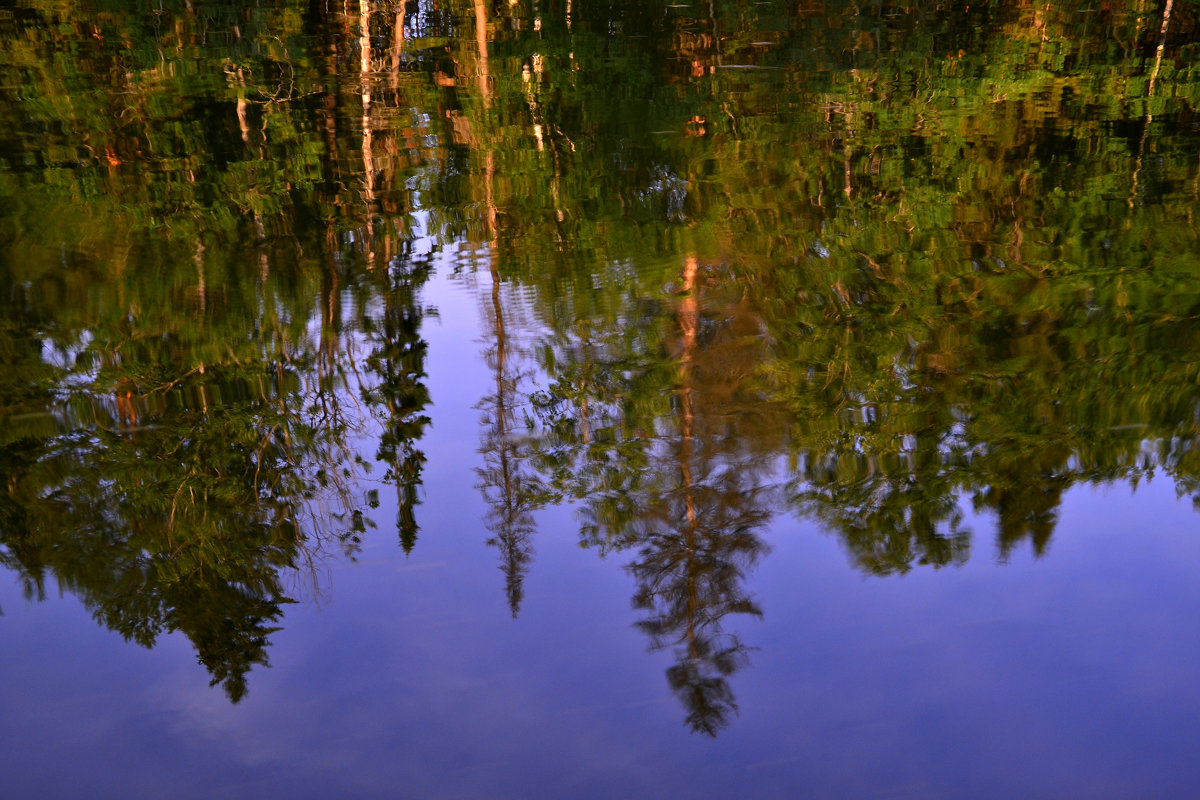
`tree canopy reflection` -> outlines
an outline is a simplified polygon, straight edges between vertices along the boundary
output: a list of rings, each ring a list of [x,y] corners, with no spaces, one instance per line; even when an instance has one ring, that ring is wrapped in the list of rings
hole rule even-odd
[[[396,498],[396,535],[405,553],[418,547],[424,435],[430,416],[421,291],[441,253],[479,282],[491,388],[481,397],[478,481],[511,612],[519,614],[542,507],[576,504],[581,544],[625,557],[642,631],[676,659],[667,676],[694,730],[715,734],[736,708],[729,678],[747,660],[738,615],[761,616],[747,578],[767,549],[767,523],[786,512],[815,520],[842,543],[854,567],[878,576],[1051,548],[1061,498],[1072,486],[1168,477],[1182,494],[1200,498],[1196,201],[1200,200],[1198,30],[1190,8],[1135,4],[855,4],[409,2],[296,5],[282,0],[248,7],[168,2],[149,18],[107,5],[30,2],[0,19],[0,85],[21,88],[0,101],[0,254],[0,475],[0,557],[38,597],[52,576],[108,626],[147,646],[163,631],[184,631],[215,680],[237,699],[293,594],[286,583],[331,550],[353,553],[381,503],[356,452],[372,452]],[[990,549],[966,525],[967,507],[995,525]]]
[[[398,536],[405,549],[413,547],[423,455],[417,445],[427,421],[420,288],[429,272],[429,253],[412,251],[415,225],[405,183],[420,172],[420,164],[399,155],[400,131],[371,139],[361,103],[347,104],[344,61],[307,62],[310,33],[328,34],[333,50],[355,45],[330,30],[337,19],[322,12],[305,20],[284,3],[267,9],[164,8],[153,30],[140,28],[138,15],[115,9],[67,15],[67,9],[28,7],[0,21],[5,30],[0,69],[23,97],[0,105],[8,130],[31,129],[41,136],[38,148],[10,138],[4,146],[2,223],[11,246],[0,263],[0,351],[6,355],[0,390],[0,463],[7,490],[0,499],[0,560],[19,575],[29,599],[44,597],[49,580],[78,597],[101,624],[148,648],[167,632],[184,633],[212,678],[236,702],[247,692],[247,672],[268,662],[269,641],[295,597],[319,591],[324,560],[355,553],[380,500],[366,481],[371,465],[358,455],[357,439],[375,435],[385,483],[396,487]],[[361,172],[375,147],[380,175]],[[374,185],[372,202],[362,203],[363,180]],[[347,167],[342,152],[360,156]]]
[[[492,273],[533,309],[526,349],[539,363],[526,388],[528,429],[507,444],[507,462],[534,466],[553,496],[578,503],[581,541],[604,552],[627,551],[651,646],[679,647],[671,678],[697,731],[717,730],[733,704],[727,677],[745,654],[740,642],[690,645],[731,611],[759,612],[741,583],[765,545],[756,533],[783,508],[814,519],[840,539],[857,568],[880,575],[963,564],[979,547],[967,525],[966,507],[995,522],[993,553],[1002,562],[1023,542],[1039,557],[1050,547],[1062,496],[1073,485],[1171,476],[1182,494],[1195,492],[1196,378],[1195,236],[1191,218],[1200,174],[1200,141],[1188,126],[1199,87],[1187,61],[1196,27],[1168,4],[1152,24],[1131,6],[1107,9],[1099,25],[1083,25],[1079,6],[958,5],[931,15],[852,7],[746,7],[717,3],[701,8],[543,10],[519,5],[499,12],[491,61],[464,36],[459,61],[488,85],[461,112],[473,131],[467,170],[476,203],[494,219]],[[648,36],[636,49],[611,31],[618,29]]]

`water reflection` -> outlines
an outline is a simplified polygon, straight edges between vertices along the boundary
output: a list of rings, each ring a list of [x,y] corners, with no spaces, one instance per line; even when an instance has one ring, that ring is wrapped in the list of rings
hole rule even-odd
[[[747,375],[735,366],[749,355],[743,342],[736,342],[736,315],[713,321],[702,340],[698,259],[685,259],[677,316],[680,331],[675,350],[679,365],[674,429],[665,437],[663,462],[649,467],[663,479],[638,498],[641,511],[615,535],[639,551],[636,559],[628,568],[638,583],[633,605],[649,614],[638,624],[656,647],[674,646],[677,663],[667,670],[668,681],[687,709],[687,722],[693,730],[715,735],[737,708],[727,678],[746,662],[746,649],[735,636],[722,633],[722,621],[729,613],[763,615],[742,586],[746,571],[768,549],[757,532],[771,516],[768,493],[763,491],[764,459],[742,450],[743,431],[729,429],[749,417],[746,399],[761,400],[745,387]],[[717,379],[705,387],[706,371]]]
[[[214,679],[236,701],[282,619],[289,574],[312,574],[327,552],[353,556],[376,519],[380,482],[395,493],[397,539],[405,554],[417,547],[431,403],[422,325],[436,313],[421,297],[440,257],[481,278],[488,389],[480,391],[477,479],[511,614],[520,612],[540,509],[574,503],[583,545],[626,557],[639,629],[676,659],[667,676],[693,730],[715,735],[737,710],[730,678],[747,660],[736,615],[763,616],[750,585],[769,521],[786,512],[815,519],[842,543],[855,569],[880,576],[961,564],[980,552],[1049,551],[1063,495],[1071,486],[1169,476],[1181,495],[1200,497],[1199,295],[1194,291],[1200,170],[1194,16],[1167,3],[1152,20],[1135,4],[912,8],[754,4],[400,3],[387,7],[365,1],[343,6],[166,4],[153,15],[29,3],[0,18],[0,232],[0,419],[0,558],[36,599],[53,578],[106,626],[148,647],[165,631],[185,632]],[[967,507],[995,523],[994,548],[983,548],[965,521]]]
[[[430,402],[429,392],[424,382],[427,345],[421,335],[422,321],[436,312],[421,305],[420,289],[429,276],[431,267],[427,261],[403,250],[390,256],[391,238],[385,237],[386,266],[380,272],[381,285],[371,301],[376,307],[363,306],[358,327],[372,348],[365,362],[375,379],[363,391],[363,398],[375,412],[381,427],[375,459],[386,467],[382,482],[395,486],[397,513],[396,526],[401,546],[407,554],[415,546],[419,529],[416,514],[426,455],[418,446],[430,418],[425,412]]]
[[[4,379],[0,394],[5,491],[0,558],[21,577],[28,598],[44,597],[49,579],[78,597],[100,623],[149,648],[166,632],[184,632],[213,678],[235,702],[247,692],[247,671],[268,662],[269,643],[299,585],[318,592],[323,561],[356,551],[378,499],[362,483],[369,466],[358,454],[357,439],[376,437],[384,482],[396,486],[400,543],[412,548],[423,456],[417,444],[427,420],[419,289],[429,271],[428,259],[412,252],[410,207],[393,204],[391,190],[419,172],[420,160],[400,156],[394,135],[370,142],[370,123],[354,134],[335,80],[324,89],[295,63],[315,39],[302,36],[305,25],[327,30],[327,20],[299,21],[282,6],[265,14],[223,7],[204,14],[189,6],[160,13],[153,31],[141,30],[132,16],[105,12],[87,23],[35,8],[6,16],[5,85],[22,87],[1,109],[13,128],[43,137],[6,142],[3,223],[10,241],[0,274]],[[365,207],[344,184],[338,152],[357,151],[369,161],[372,146],[382,150]]]
[[[281,582],[281,568],[305,568],[304,560],[317,557],[301,528],[311,526],[317,541],[336,541],[349,535],[342,525],[350,505],[340,473],[346,448],[340,432],[301,410],[306,398],[289,387],[286,368],[243,368],[239,377],[224,365],[207,365],[203,373],[172,387],[157,408],[147,408],[158,397],[131,384],[117,385],[115,397],[85,395],[72,402],[73,413],[51,420],[35,415],[25,424],[10,417],[5,444],[4,560],[23,580],[27,597],[43,597],[48,576],[76,595],[100,622],[148,648],[163,631],[182,631],[194,642],[199,658],[234,701],[246,692],[245,673],[255,664],[265,664],[268,638],[288,599]]]
[[[561,495],[551,492],[530,465],[531,456],[526,439],[527,402],[522,384],[530,375],[522,366],[523,354],[511,336],[512,315],[502,300],[502,285],[494,267],[495,259],[491,258],[490,303],[484,314],[491,330],[484,358],[494,377],[494,390],[483,398],[477,406],[483,413],[481,448],[483,466],[477,469],[479,484],[487,509],[485,523],[492,535],[486,543],[498,549],[508,605],[514,619],[518,617],[524,594],[524,580],[533,559],[533,540],[537,530],[534,513],[549,503],[561,501]]]

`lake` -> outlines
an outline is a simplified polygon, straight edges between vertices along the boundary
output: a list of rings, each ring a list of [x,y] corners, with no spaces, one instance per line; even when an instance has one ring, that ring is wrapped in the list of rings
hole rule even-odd
[[[0,445],[0,720],[6,797],[64,797],[1185,797],[1200,791],[1200,524],[1200,7],[1193,2],[1026,3],[652,2],[561,0],[258,3],[17,1],[0,8]]]

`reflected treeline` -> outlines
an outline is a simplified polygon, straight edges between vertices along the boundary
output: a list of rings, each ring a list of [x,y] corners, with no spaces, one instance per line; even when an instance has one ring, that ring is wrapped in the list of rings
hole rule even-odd
[[[670,676],[695,730],[715,732],[734,706],[727,677],[744,659],[744,647],[720,628],[730,612],[759,613],[742,582],[764,545],[759,535],[770,516],[784,509],[815,519],[840,539],[857,568],[879,575],[964,563],[972,551],[967,508],[995,523],[994,552],[1003,561],[1021,546],[1040,556],[1050,547],[1061,499],[1069,487],[1170,475],[1183,495],[1196,492],[1198,312],[1193,283],[1200,246],[1192,219],[1200,191],[1200,137],[1194,124],[1200,85],[1191,54],[1200,44],[1194,9],[1173,4],[1045,7],[1021,3],[883,6],[704,4],[516,4],[459,11],[457,117],[468,189],[504,292],[533,319],[496,339],[521,337],[538,369],[504,383],[509,405],[523,408],[519,436],[489,416],[484,461],[520,465],[538,491],[521,518],[518,577],[528,568],[533,512],[549,501],[577,503],[583,544],[626,553],[651,645],[676,651]]]
[[[673,652],[669,677],[695,730],[715,733],[736,708],[728,677],[746,660],[736,615],[761,615],[746,584],[769,520],[784,510],[814,518],[841,540],[856,567],[880,575],[962,563],[980,545],[966,525],[968,507],[995,521],[995,553],[1050,548],[1060,500],[1070,486],[1170,476],[1183,495],[1200,492],[1200,296],[1193,290],[1200,240],[1193,218],[1200,196],[1198,17],[1191,5],[983,3],[615,3],[359,1],[332,5],[165,3],[151,15],[95,4],[25,2],[0,21],[0,231],[12,245],[0,253],[0,435],[5,483],[0,556],[38,593],[50,576],[81,597],[103,622],[147,644],[162,630],[185,630],[217,680],[238,696],[289,596],[281,576],[317,560],[323,546],[354,550],[380,494],[364,489],[354,443],[369,438],[396,498],[397,534],[406,552],[415,545],[428,402],[420,293],[437,253],[482,277],[487,362],[495,385],[483,398],[481,488],[514,615],[533,559],[536,511],[551,503],[576,503],[583,544],[625,555],[651,646]]]
[[[423,212],[417,194],[447,158],[424,129],[420,109],[438,92],[401,57],[404,25],[435,24],[403,13],[389,18],[389,44],[347,35],[361,19],[333,8],[167,3],[150,15],[104,4],[18,6],[1,18],[0,68],[6,93],[0,105],[0,228],[9,246],[0,252],[0,561],[19,576],[30,599],[41,599],[52,584],[78,597],[100,623],[149,648],[164,632],[186,634],[205,668],[234,702],[246,694],[248,670],[267,663],[270,639],[294,597],[318,592],[326,557],[355,553],[380,501],[379,482],[395,488],[398,539],[407,552],[415,543],[427,393],[420,290],[430,272],[444,215]],[[362,440],[374,440],[386,474],[376,475],[359,454]]]
[[[961,500],[995,517],[1001,558],[1025,540],[1040,554],[1051,538],[1059,498],[1072,483],[1138,479],[1157,469],[1188,491],[1196,426],[1196,295],[1189,288],[1199,250],[1192,217],[1200,191],[1200,137],[1191,123],[1200,83],[1186,56],[1198,43],[1194,13],[1166,3],[1153,19],[1137,8],[1106,8],[1102,24],[1083,24],[1076,4],[1040,10],[1017,4],[962,7],[927,17],[919,3],[908,15],[859,6],[747,10],[719,3],[692,8],[578,10],[517,4],[489,19],[494,35],[486,102],[465,111],[478,145],[468,176],[477,204],[498,210],[498,271],[532,307],[544,389],[529,389],[534,405],[574,407],[574,441],[566,441],[561,417],[544,414],[532,450],[558,490],[594,469],[615,485],[622,465],[651,473],[646,457],[620,438],[621,454],[599,468],[587,463],[601,431],[660,427],[674,412],[661,406],[672,390],[663,362],[689,363],[672,344],[679,264],[698,258],[713,289],[737,299],[756,347],[722,366],[756,381],[755,414],[771,419],[762,432],[745,428],[732,440],[787,462],[780,482],[792,507],[837,531],[860,566],[879,574],[965,561],[971,549]],[[589,501],[620,505],[630,489],[604,485]],[[705,300],[705,313],[727,314],[710,325],[732,324],[737,317]],[[589,89],[602,84],[623,100],[621,109]],[[614,30],[644,34],[649,41],[628,47]],[[470,68],[473,42],[463,35],[460,62]]]

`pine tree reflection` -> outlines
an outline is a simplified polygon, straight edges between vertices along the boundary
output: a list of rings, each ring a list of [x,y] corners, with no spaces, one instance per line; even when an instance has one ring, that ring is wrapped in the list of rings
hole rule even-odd
[[[361,326],[374,347],[366,363],[379,381],[364,392],[364,398],[380,410],[383,424],[376,458],[387,466],[383,481],[395,485],[397,496],[397,531],[403,551],[409,554],[415,544],[419,528],[415,514],[426,456],[417,446],[430,420],[424,412],[429,403],[429,392],[424,382],[427,345],[420,332],[423,319],[429,312],[420,305],[418,293],[432,269],[427,262],[416,259],[401,246],[401,252],[391,259],[380,278],[381,314],[364,314]]]
[[[763,472],[752,456],[724,450],[720,436],[721,423],[703,419],[705,387],[700,380],[716,377],[724,384],[731,376],[700,361],[721,348],[702,349],[697,258],[689,256],[684,265],[681,299],[677,313],[680,330],[678,359],[680,366],[675,413],[678,435],[668,440],[661,469],[675,478],[664,491],[648,498],[643,510],[630,524],[624,538],[636,542],[638,556],[628,568],[638,583],[633,606],[648,613],[637,625],[650,636],[653,649],[672,647],[677,661],[667,672],[668,682],[684,704],[687,724],[695,731],[714,736],[738,709],[727,678],[747,662],[746,648],[735,635],[723,632],[722,623],[727,614],[763,615],[742,586],[747,571],[768,548],[755,531],[771,518],[763,491],[753,483]],[[668,473],[667,460],[675,462],[675,469]]]
[[[535,403],[544,426],[536,461],[541,469],[582,503],[582,542],[605,552],[632,550],[635,554],[627,569],[637,584],[632,605],[644,615],[636,626],[649,636],[652,650],[671,649],[676,662],[667,669],[668,683],[686,708],[686,724],[694,731],[716,736],[738,709],[729,678],[748,662],[748,648],[724,627],[730,614],[763,615],[743,585],[748,573],[768,548],[758,532],[772,517],[771,454],[782,428],[759,387],[752,352],[764,345],[757,319],[741,302],[702,297],[705,280],[698,258],[687,257],[675,306],[627,317],[624,323],[645,329],[607,334],[596,325],[577,325],[585,341],[573,347],[560,340],[545,365],[553,370],[551,387]],[[708,277],[717,288],[737,287],[729,275]]]
[[[508,606],[514,618],[518,617],[524,594],[524,579],[533,558],[532,540],[536,530],[533,512],[545,505],[549,498],[544,482],[530,467],[528,447],[519,434],[517,421],[522,373],[511,351],[512,346],[506,326],[501,280],[496,266],[494,250],[489,250],[491,287],[489,316],[494,344],[485,352],[485,361],[494,373],[495,392],[481,401],[478,407],[484,412],[484,433],[480,448],[484,464],[477,472],[480,479],[479,487],[487,506],[485,522],[492,535],[486,542],[499,550]]]
[[[762,611],[742,586],[748,571],[768,548],[756,531],[771,517],[761,492],[745,485],[746,474],[739,465],[721,468],[692,452],[691,434],[684,430],[674,454],[678,460],[677,482],[666,493],[647,499],[651,502],[626,530],[624,536],[637,543],[637,557],[627,568],[638,583],[632,604],[647,615],[636,624],[650,637],[652,649],[672,648],[677,662],[666,670],[669,683],[685,706],[687,723],[694,731],[715,735],[738,709],[728,679],[747,662],[747,649],[736,636],[723,631],[724,618],[731,613],[762,617]]]

